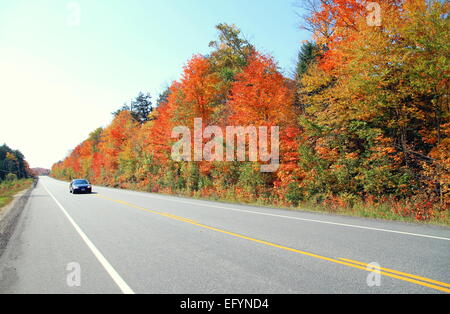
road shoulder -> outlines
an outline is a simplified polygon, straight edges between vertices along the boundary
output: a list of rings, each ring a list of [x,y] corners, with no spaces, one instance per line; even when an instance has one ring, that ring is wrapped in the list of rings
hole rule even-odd
[[[36,185],[37,181],[35,181],[32,186],[14,195],[14,199],[10,203],[4,207],[0,209],[0,256],[2,255],[5,249],[10,238],[14,231],[20,216],[28,201],[32,191]]]

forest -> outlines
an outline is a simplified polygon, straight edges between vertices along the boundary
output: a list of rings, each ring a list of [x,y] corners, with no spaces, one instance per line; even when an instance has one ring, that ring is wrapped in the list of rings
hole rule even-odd
[[[108,127],[96,129],[63,160],[53,165],[50,175],[59,179],[86,178],[95,184],[122,188],[263,205],[321,210],[381,218],[450,223],[450,114],[448,100],[449,68],[449,2],[434,0],[379,0],[380,12],[379,23],[370,23],[371,13],[363,0],[304,0],[307,14],[302,25],[313,33],[312,40],[299,45],[298,63],[292,75],[282,73],[273,57],[258,51],[252,43],[246,40],[236,25],[217,24],[218,38],[210,43],[211,51],[208,55],[195,55],[186,62],[181,76],[153,104],[150,94],[140,93],[130,104],[118,109]],[[172,138],[171,132],[175,126],[187,126],[192,129],[196,118],[201,118],[204,126],[213,125],[221,127],[231,126],[280,127],[280,166],[275,173],[260,172],[261,161],[176,161],[171,158],[171,147],[178,139]]]
[[[19,150],[15,150],[11,149],[8,145],[4,144],[0,148],[0,182],[7,180],[11,181],[19,179],[23,179],[28,178],[32,176],[32,172],[28,164],[23,155]]]
[[[4,144],[0,146],[0,213],[4,206],[5,206],[11,202],[16,194],[17,193],[31,187],[35,173],[29,167],[28,163],[25,159],[23,154],[18,150],[13,150],[8,145]]]

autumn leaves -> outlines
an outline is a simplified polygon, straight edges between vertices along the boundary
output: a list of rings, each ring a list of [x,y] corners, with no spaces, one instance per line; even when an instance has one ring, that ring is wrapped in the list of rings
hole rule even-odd
[[[261,166],[261,172],[276,172],[279,168],[279,126],[271,126],[269,139],[269,131],[267,126],[260,126],[257,128],[254,126],[227,126],[225,130],[226,135],[224,138],[224,131],[218,126],[204,126],[201,118],[194,118],[194,131],[193,135],[187,126],[176,126],[172,131],[171,138],[178,138],[181,134],[181,139],[177,142],[173,144],[171,156],[173,161],[201,162],[199,161],[216,162],[232,162],[236,161],[243,162],[247,161],[256,162],[264,162]],[[207,142],[203,143],[205,139]]]
[[[448,38],[448,4],[436,1],[410,0],[390,0],[379,3],[383,21],[380,26],[368,26],[366,2],[357,0],[316,1],[307,20],[315,40],[303,46],[294,80],[281,74],[274,59],[260,53],[242,37],[236,27],[223,24],[218,25],[219,39],[209,45],[214,49],[208,56],[196,55],[186,63],[180,80],[173,83],[147,121],[139,123],[127,109],[119,113],[109,127],[95,131],[63,161],[54,165],[52,175],[62,178],[85,177],[96,183],[148,190],[273,204],[296,205],[305,202],[349,210],[358,206],[376,206],[388,202],[412,208],[388,213],[413,217],[446,217],[450,203],[449,176],[450,126],[448,100],[449,43]],[[427,203],[427,214],[415,215],[414,206]],[[272,172],[261,172],[261,165],[276,165]],[[236,140],[245,153],[235,154]]]

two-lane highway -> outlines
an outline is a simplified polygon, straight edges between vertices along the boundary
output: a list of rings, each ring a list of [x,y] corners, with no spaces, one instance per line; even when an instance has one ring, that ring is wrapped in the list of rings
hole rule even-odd
[[[4,253],[0,258],[0,293],[7,293],[437,293],[450,293],[450,228],[392,222],[220,203],[94,186],[94,195],[71,195],[67,183],[42,176],[26,206]],[[376,263],[380,269],[367,269],[367,263]],[[79,284],[72,284],[75,277],[80,279]],[[73,276],[79,265],[79,276]]]

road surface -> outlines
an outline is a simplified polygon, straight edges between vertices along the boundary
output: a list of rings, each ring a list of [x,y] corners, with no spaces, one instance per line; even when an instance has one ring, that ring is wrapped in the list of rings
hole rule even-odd
[[[252,294],[273,293],[279,294],[304,293],[450,293],[450,228],[393,222],[211,202],[94,186],[95,195],[71,195],[67,183],[46,177],[41,177],[17,223],[16,228],[0,260],[0,293],[248,293]]]

